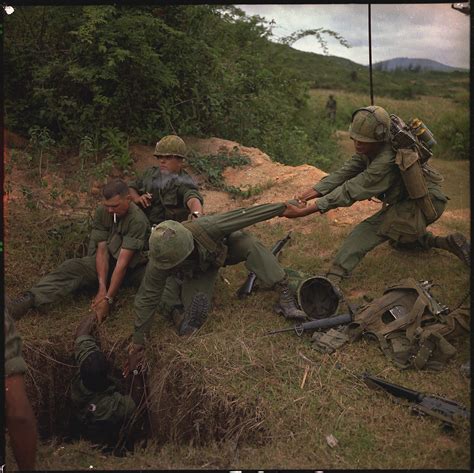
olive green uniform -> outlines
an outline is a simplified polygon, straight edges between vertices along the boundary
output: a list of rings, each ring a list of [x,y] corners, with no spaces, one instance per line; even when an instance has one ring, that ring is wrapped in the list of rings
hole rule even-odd
[[[109,257],[109,277],[111,276],[121,249],[135,250],[135,253],[127,269],[124,284],[139,285],[143,276],[147,259],[144,251],[148,249],[148,241],[150,233],[150,225],[144,214],[134,203],[130,203],[128,212],[114,223],[112,214],[108,213],[107,209],[102,205],[97,208],[94,219],[90,239],[88,256],[80,258],[69,259],[39,281],[30,291],[34,296],[35,306],[54,302],[82,287],[98,285],[98,279],[96,267],[96,249],[99,242],[106,241]]]
[[[133,340],[135,344],[144,344],[145,337],[149,332],[155,310],[158,308],[168,315],[174,307],[184,306],[185,311],[189,306],[196,292],[202,292],[211,300],[219,266],[232,265],[244,261],[248,270],[254,272],[265,285],[272,286],[285,278],[285,273],[273,253],[251,235],[240,230],[246,227],[282,214],[286,207],[284,203],[259,205],[244,209],[239,209],[215,215],[202,217],[192,222],[200,227],[221,250],[227,250],[225,260],[218,262],[223,251],[211,252],[194,238],[194,251],[177,267],[167,271],[155,267],[151,260],[147,265],[144,278],[135,298],[136,319]]]
[[[94,392],[85,387],[81,379],[79,369],[72,380],[71,389],[71,399],[75,409],[74,416],[83,428],[96,426],[100,429],[106,429],[110,432],[103,432],[104,436],[111,433],[116,435],[121,426],[130,418],[135,410],[136,406],[131,396],[127,395],[123,395],[119,392],[120,388],[119,382],[114,378],[108,377],[110,385],[102,392]],[[75,339],[75,357],[80,369],[81,364],[89,355],[95,351],[100,351],[95,338],[89,335],[81,335]]]
[[[426,231],[426,226],[434,221],[427,221],[415,201],[409,198],[398,167],[395,162],[395,154],[390,143],[386,143],[376,157],[371,160],[365,155],[356,154],[338,170],[325,177],[313,188],[323,196],[317,199],[318,207],[322,214],[334,208],[351,206],[354,202],[376,197],[383,202],[382,209],[356,226],[349,235],[336,255],[330,273],[344,276],[351,272],[367,253],[381,243],[388,240],[403,244],[417,242],[424,248],[428,248],[427,241],[432,235]],[[441,191],[439,184],[442,180],[440,173],[425,165],[425,176],[430,196],[439,218],[445,209],[447,198]]]
[[[21,339],[16,330],[13,320],[5,308],[4,316],[5,315],[4,321],[5,353],[5,377],[18,374],[24,374],[27,368],[24,360],[21,354],[21,350],[22,344]]]
[[[159,167],[153,167],[145,171],[141,178],[130,183],[129,187],[135,189],[140,195],[147,193],[152,194],[151,205],[143,210],[147,216],[152,225],[160,223],[165,220],[174,220],[180,222],[186,220],[189,214],[189,210],[186,204],[191,198],[197,198],[203,204],[203,198],[199,192],[197,186],[190,175],[184,171],[178,173],[164,173],[160,171]]]

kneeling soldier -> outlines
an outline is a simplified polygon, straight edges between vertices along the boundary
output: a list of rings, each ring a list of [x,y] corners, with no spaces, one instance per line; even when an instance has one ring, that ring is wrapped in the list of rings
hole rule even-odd
[[[280,295],[278,309],[285,317],[295,319],[306,319],[306,314],[298,309],[289,288],[286,274],[271,251],[251,235],[240,230],[253,224],[281,215],[287,207],[285,203],[252,206],[210,216],[204,216],[196,220],[180,223],[173,221],[166,221],[153,228],[149,243],[150,251],[144,278],[135,298],[136,317],[132,348],[126,373],[134,368],[138,353],[143,350],[145,337],[149,332],[153,316],[157,307],[166,315],[171,315],[180,335],[190,335],[201,327],[207,316],[219,268],[223,266],[245,262],[247,269],[255,273],[264,284],[276,288]]]

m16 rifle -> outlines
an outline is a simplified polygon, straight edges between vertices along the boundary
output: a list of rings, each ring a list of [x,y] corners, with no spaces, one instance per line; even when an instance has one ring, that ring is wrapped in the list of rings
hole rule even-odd
[[[242,286],[238,290],[236,294],[238,298],[243,298],[249,296],[252,292],[255,282],[257,278],[256,274],[253,272],[249,272],[246,280]],[[274,246],[271,251],[276,257],[279,253],[288,242],[291,238],[291,230],[287,235],[287,236],[282,239],[277,241],[277,242]]]
[[[369,387],[376,389],[382,389],[396,397],[406,399],[413,404],[412,409],[415,413],[432,416],[442,421],[445,426],[450,427],[469,420],[470,416],[470,412],[463,406],[454,401],[435,396],[424,394],[389,382],[366,373],[362,373],[362,378]]]
[[[283,328],[269,331],[264,334],[266,336],[284,332],[295,331],[297,336],[301,336],[305,331],[312,330],[318,330],[331,328],[340,325],[349,324],[352,320],[352,315],[347,313],[335,316],[329,317],[322,319],[314,320],[295,325],[292,327]]]

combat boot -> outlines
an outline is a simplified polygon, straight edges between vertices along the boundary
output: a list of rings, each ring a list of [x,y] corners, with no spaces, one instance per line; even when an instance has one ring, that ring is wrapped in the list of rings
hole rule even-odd
[[[208,297],[203,292],[197,292],[193,298],[190,305],[185,312],[178,332],[180,336],[185,335],[191,335],[197,331],[205,322],[210,306]]]
[[[465,264],[470,268],[470,244],[464,236],[461,233],[457,232],[444,237],[432,237],[428,242],[429,246],[434,248],[438,248],[446,250],[452,253],[456,256]]]
[[[289,287],[287,278],[286,278],[275,285],[277,290],[280,294],[279,300],[275,307],[276,312],[281,315],[288,319],[306,320],[307,316],[305,312],[297,308],[294,297],[291,292]]]
[[[26,291],[18,296],[18,297],[12,300],[8,303],[7,307],[12,318],[18,321],[29,309],[34,307],[34,295],[30,291]]]

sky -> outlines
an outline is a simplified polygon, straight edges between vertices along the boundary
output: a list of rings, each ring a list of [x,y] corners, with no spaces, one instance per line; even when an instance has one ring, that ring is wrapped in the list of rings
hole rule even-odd
[[[453,67],[469,68],[470,58],[470,16],[462,13],[451,8],[451,3],[443,4],[372,4],[371,9],[372,39],[372,63],[397,57],[420,58],[431,59]],[[271,4],[255,5],[236,5],[248,15],[258,15],[277,22],[272,32],[276,38],[286,36],[300,29],[309,29],[322,28],[332,30],[342,35],[350,44],[350,48],[343,47],[334,37],[326,36],[330,55],[344,57],[364,66],[369,64],[368,36],[368,4]],[[323,50],[314,37],[310,36],[295,42],[292,47],[301,50],[323,54]]]

